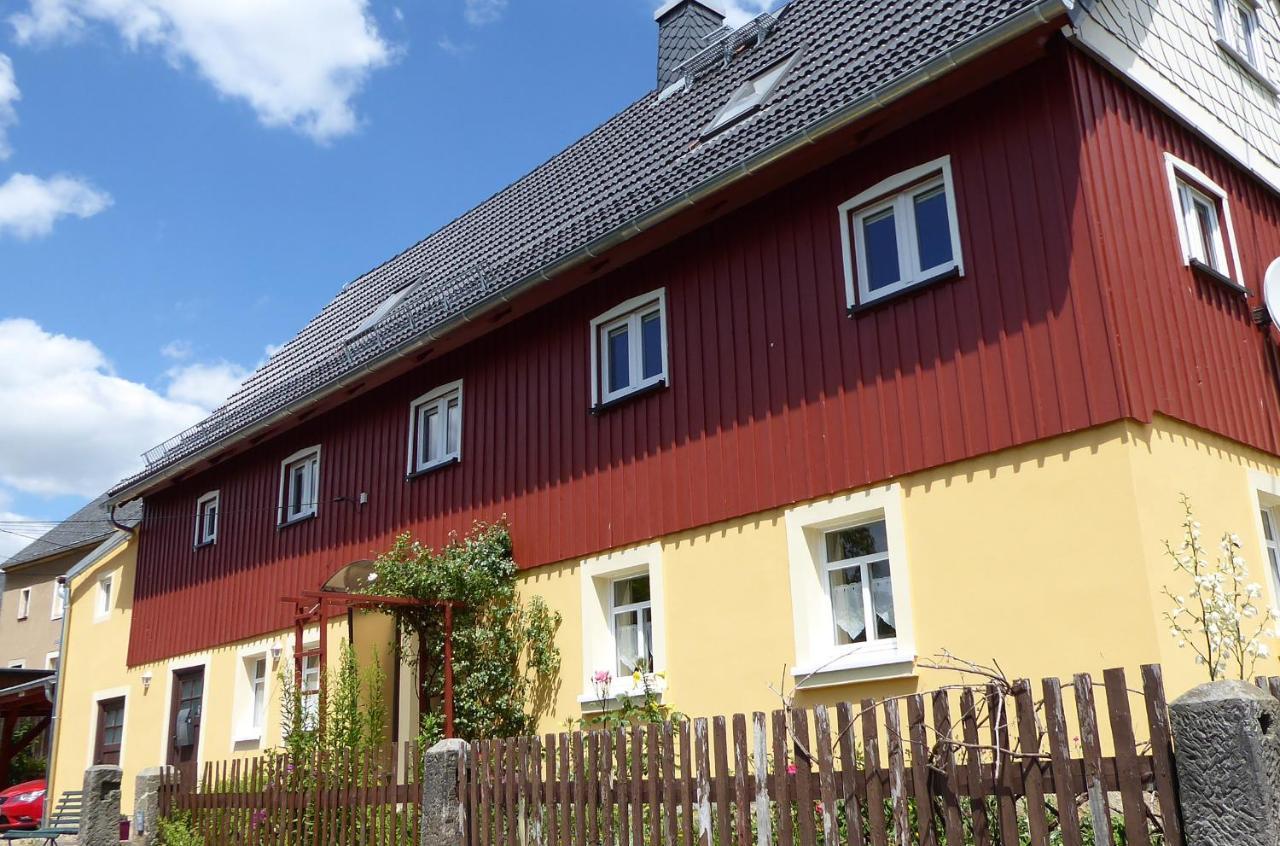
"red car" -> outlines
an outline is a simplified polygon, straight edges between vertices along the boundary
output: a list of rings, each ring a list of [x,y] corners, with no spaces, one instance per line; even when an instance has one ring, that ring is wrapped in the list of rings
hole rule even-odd
[[[16,830],[39,828],[42,819],[46,792],[46,783],[44,779],[38,779],[9,787],[0,792],[0,833]]]

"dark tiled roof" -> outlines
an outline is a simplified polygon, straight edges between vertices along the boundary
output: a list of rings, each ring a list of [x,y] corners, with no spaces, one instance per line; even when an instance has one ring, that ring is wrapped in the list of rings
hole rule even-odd
[[[739,53],[730,63],[716,63],[678,92],[662,99],[653,91],[535,170],[417,244],[346,285],[326,307],[203,422],[147,453],[148,470],[120,484],[119,491],[260,421],[464,311],[506,287],[527,278],[646,213],[654,211],[873,92],[1024,11],[1042,4],[1043,0],[793,0],[770,24],[764,43]],[[702,143],[697,142],[701,131],[743,80],[801,49],[804,53],[760,111]],[[373,331],[352,342],[344,342],[358,324],[395,291],[417,280],[421,284]]]
[[[104,494],[88,504],[5,561],[0,565],[0,569],[7,570],[44,558],[95,545],[110,536],[116,529],[110,522],[107,506],[108,497]],[[142,500],[138,499],[117,508],[116,516],[121,523],[131,526],[139,524],[142,514]]]

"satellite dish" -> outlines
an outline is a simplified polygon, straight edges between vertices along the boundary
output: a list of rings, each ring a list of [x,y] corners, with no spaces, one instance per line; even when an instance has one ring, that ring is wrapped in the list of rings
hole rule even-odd
[[[1263,285],[1263,298],[1269,316],[1273,325],[1280,327],[1280,258],[1276,258],[1266,272]]]
[[[326,581],[322,588],[324,592],[339,593],[356,593],[365,589],[376,580],[376,567],[374,561],[364,560],[358,560],[343,567]]]

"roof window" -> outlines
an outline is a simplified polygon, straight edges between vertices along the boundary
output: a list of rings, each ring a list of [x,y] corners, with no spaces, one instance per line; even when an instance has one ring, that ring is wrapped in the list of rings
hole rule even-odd
[[[415,283],[409,283],[391,294],[350,333],[344,338],[348,342],[360,337],[375,327],[416,288]]]
[[[702,133],[704,138],[756,111],[777,87],[786,73],[792,66],[798,54],[793,55],[771,66],[740,85]]]

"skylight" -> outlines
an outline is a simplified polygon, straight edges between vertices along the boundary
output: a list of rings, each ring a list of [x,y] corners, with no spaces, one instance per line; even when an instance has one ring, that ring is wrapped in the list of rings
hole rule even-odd
[[[729,100],[702,133],[704,137],[711,134],[753,112],[765,101],[778,85],[797,57],[793,55],[773,65],[745,82],[734,91]]]
[[[411,283],[394,292],[386,299],[371,313],[346,337],[345,341],[351,341],[365,334],[376,326],[398,305],[413,291],[415,285]]]

